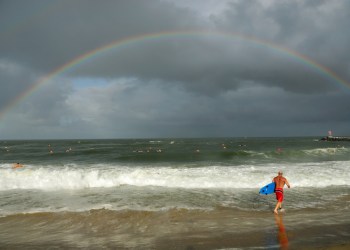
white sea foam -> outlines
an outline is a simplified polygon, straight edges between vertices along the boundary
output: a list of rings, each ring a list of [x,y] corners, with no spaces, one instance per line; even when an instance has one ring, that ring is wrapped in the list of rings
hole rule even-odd
[[[303,150],[304,153],[308,155],[317,156],[337,155],[340,154],[349,153],[350,151],[350,149],[349,148],[341,147],[334,147],[330,148],[318,148],[307,150]]]
[[[138,186],[153,186],[171,188],[181,188],[194,189],[201,188],[205,189],[220,188],[258,188],[271,181],[279,169],[283,170],[286,176],[293,187],[320,187],[344,185],[349,185],[350,173],[348,169],[350,162],[346,161],[332,161],[334,162],[309,163],[282,165],[273,164],[263,165],[225,166],[214,166],[190,168],[185,166],[173,168],[167,167],[147,167],[143,166],[135,167],[97,165],[88,168],[74,165],[64,167],[42,166],[26,166],[20,169],[12,169],[10,164],[4,164],[0,165],[0,190],[25,189],[58,190],[69,189],[103,188],[116,187],[123,185]]]

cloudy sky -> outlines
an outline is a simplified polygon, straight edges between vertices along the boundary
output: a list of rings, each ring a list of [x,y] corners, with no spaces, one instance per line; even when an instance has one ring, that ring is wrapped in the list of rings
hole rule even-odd
[[[346,0],[177,0],[51,0],[1,0],[0,5],[0,139],[111,138],[198,137],[231,136],[315,136],[326,135],[329,129],[336,135],[350,135],[350,34],[349,30],[350,14],[350,1]],[[89,53],[93,55],[60,71],[63,66]],[[100,49],[110,44],[116,44],[108,49]]]

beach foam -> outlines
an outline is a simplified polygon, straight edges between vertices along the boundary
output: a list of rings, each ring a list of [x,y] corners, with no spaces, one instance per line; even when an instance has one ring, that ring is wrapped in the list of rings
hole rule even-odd
[[[349,185],[350,174],[348,170],[349,162],[346,161],[334,162],[303,163],[293,164],[289,163],[284,165],[271,164],[263,165],[190,167],[186,166],[170,167],[136,166],[130,167],[117,165],[115,166],[99,164],[87,167],[76,165],[71,165],[62,167],[26,165],[23,169],[12,169],[10,164],[4,164],[0,165],[0,190],[25,189],[59,190],[64,189],[104,188],[117,187],[122,185],[139,186],[151,186],[171,188],[202,189],[223,188],[259,188],[272,180],[279,169],[284,170],[285,175],[293,187],[320,187]]]

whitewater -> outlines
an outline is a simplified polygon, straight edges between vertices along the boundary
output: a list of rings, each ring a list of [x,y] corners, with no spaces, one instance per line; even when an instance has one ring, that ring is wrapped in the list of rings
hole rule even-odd
[[[254,189],[261,187],[272,179],[279,170],[283,170],[294,187],[312,187],[349,186],[350,172],[347,170],[350,165],[350,161],[328,161],[330,162],[307,163],[252,165],[226,166],[209,166],[203,167],[181,166],[172,167],[166,166],[141,166],[105,165],[99,164],[86,167],[75,164],[68,166],[53,166],[27,165],[21,169],[12,169],[12,164],[0,164],[0,191],[20,189],[59,190],[118,187],[124,185],[143,187],[144,186],[151,186],[169,188],[200,189],[230,188],[235,189],[239,189],[243,188]]]

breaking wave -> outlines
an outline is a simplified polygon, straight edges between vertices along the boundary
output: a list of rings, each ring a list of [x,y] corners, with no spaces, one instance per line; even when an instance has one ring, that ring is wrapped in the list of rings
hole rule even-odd
[[[344,185],[349,185],[350,173],[348,170],[349,161],[335,161],[331,162],[305,163],[272,164],[256,165],[226,166],[216,166],[194,167],[185,165],[175,167],[163,166],[135,166],[131,167],[118,165],[114,166],[101,164],[89,166],[71,165],[62,167],[52,166],[41,166],[29,165],[19,169],[12,169],[10,164],[0,164],[0,190],[25,189],[59,190],[68,189],[105,188],[116,187],[124,185],[143,187],[141,186],[150,186],[170,188],[201,189],[224,188],[258,188],[264,185],[274,177],[279,169],[282,169],[287,177],[294,187],[320,187]]]

